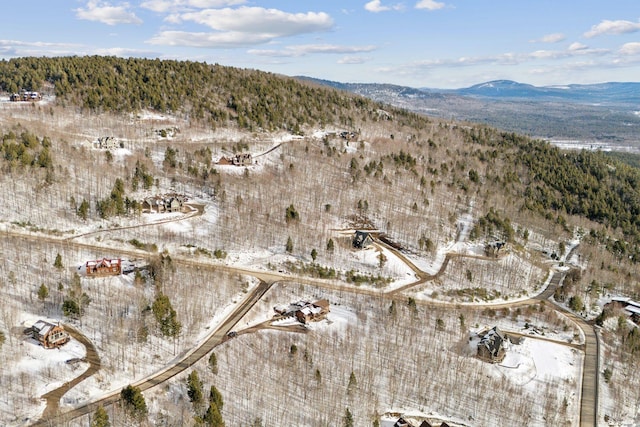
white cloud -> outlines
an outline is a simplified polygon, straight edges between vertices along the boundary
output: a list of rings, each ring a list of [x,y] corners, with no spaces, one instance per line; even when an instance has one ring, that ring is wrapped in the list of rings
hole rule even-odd
[[[364,7],[367,11],[376,13],[390,10],[389,6],[384,6],[382,5],[380,0],[373,0],[367,3],[366,3]]]
[[[338,64],[346,65],[361,64],[362,64],[366,62],[371,58],[359,56],[345,56],[337,61]]]
[[[114,48],[98,49],[93,54],[104,56],[116,56],[125,58],[132,57],[141,57],[154,58],[162,56],[158,52],[136,49],[112,47]]]
[[[80,44],[66,43],[36,42],[28,42],[13,40],[0,40],[0,56],[5,58],[12,57],[41,56],[60,56],[83,55],[110,55],[124,57],[147,57],[154,58],[163,56],[158,52],[126,48],[118,48],[96,49],[92,47]]]
[[[421,0],[416,3],[415,8],[418,9],[426,9],[431,11],[441,9],[445,7],[446,5],[445,3],[434,1],[436,0]]]
[[[347,54],[352,53],[371,52],[377,48],[374,46],[345,46],[322,44],[315,45],[303,45],[287,46],[286,48],[279,50],[249,50],[248,53],[259,56],[282,57],[298,57],[313,54]]]
[[[562,41],[565,40],[566,36],[562,33],[551,33],[553,34],[549,34],[545,35],[539,39],[533,40],[531,41],[534,42],[553,43],[557,43]]]
[[[232,6],[242,5],[247,3],[247,0],[187,0],[185,3],[189,6],[199,8],[218,8]]]
[[[592,49],[583,44],[577,42],[572,44],[565,50],[541,50],[535,51],[524,57],[526,59],[527,57],[531,59],[557,59],[589,55],[598,56],[611,53],[606,49]]]
[[[527,53],[507,53],[483,56],[471,56],[455,58],[441,59],[431,59],[404,64],[394,68],[385,70],[389,73],[394,73],[401,75],[404,73],[411,74],[420,73],[437,68],[448,69],[482,66],[486,65],[493,66],[517,66],[527,63],[532,64],[538,62],[545,65],[556,64],[561,64],[574,58],[586,57],[591,56],[596,58],[601,57],[606,57],[611,54],[611,51],[604,49],[592,49],[585,45],[578,43],[574,43],[566,49],[556,50],[538,50]],[[637,46],[629,46],[627,51],[631,52],[636,48],[640,50],[640,42]]]
[[[176,2],[163,0],[151,0],[140,3],[140,7],[151,10],[155,12],[162,13],[168,12],[174,8]]]
[[[578,42],[573,42],[568,48],[569,51],[583,51],[588,49],[588,46]]]
[[[192,21],[220,31],[234,31],[246,33],[261,34],[273,38],[329,30],[333,25],[333,21],[328,14],[321,12],[313,12],[292,14],[275,9],[267,9],[259,7],[242,7],[235,9],[230,8],[218,9],[208,9],[197,12],[185,13],[180,16],[183,21]]]
[[[108,25],[127,24],[141,24],[142,20],[137,17],[134,12],[130,11],[130,5],[127,3],[121,3],[120,5],[114,6],[106,2],[100,2],[96,0],[91,0],[86,4],[86,8],[81,8],[75,9],[76,17],[80,19],[100,22]]]
[[[640,53],[640,42],[631,42],[623,45],[617,52],[623,55],[639,55]]]
[[[141,3],[141,7],[160,13],[173,12],[193,8],[198,8],[202,9],[211,8],[219,8],[246,4],[248,0],[148,0]]]
[[[602,22],[596,25],[592,26],[591,30],[585,33],[584,36],[588,38],[603,35],[616,35],[640,31],[640,22],[634,22],[623,20],[618,20],[614,21],[608,20],[603,20]]]
[[[150,39],[148,43],[161,45],[205,47],[214,48],[223,48],[238,47],[266,43],[278,38],[330,30],[334,22],[328,14],[311,12],[293,14],[274,9],[266,9],[258,7],[239,7],[241,8],[207,9],[201,11],[170,15],[166,20],[175,23],[190,21],[209,27],[215,31],[210,33],[202,32],[164,31]]]
[[[163,31],[146,42],[156,45],[181,46],[186,46],[206,48],[231,48],[247,46],[268,42],[272,39],[266,35],[236,32],[213,33],[201,32],[169,31]]]
[[[566,52],[562,51],[552,50],[536,50],[538,51],[531,52],[529,55],[530,58],[537,59],[553,59],[567,56]]]
[[[382,5],[381,0],[372,0],[366,3],[364,7],[367,11],[375,13],[392,10],[402,10],[403,6],[401,3],[390,6]]]

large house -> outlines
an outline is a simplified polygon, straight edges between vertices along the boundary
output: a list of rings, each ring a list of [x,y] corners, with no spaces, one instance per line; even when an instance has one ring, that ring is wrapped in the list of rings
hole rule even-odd
[[[94,143],[95,148],[104,149],[108,149],[108,150],[120,148],[122,146],[121,145],[115,137],[111,136],[108,136],[104,137],[99,137]]]
[[[217,164],[222,165],[247,166],[253,165],[253,159],[251,153],[239,153],[231,157],[227,157],[223,156],[218,160]]]
[[[506,355],[507,336],[496,326],[485,333],[478,344],[477,350],[477,354],[479,358],[485,361],[493,363],[499,363],[503,361]]]
[[[499,257],[507,252],[507,247],[506,242],[502,241],[494,241],[486,244],[484,249],[485,251],[485,255],[489,257],[495,258]]]
[[[170,195],[149,197],[143,200],[141,204],[142,212],[147,213],[181,212],[184,208],[184,204],[187,200],[187,198],[183,196],[175,194]]]
[[[95,260],[87,261],[85,265],[86,271],[87,276],[98,276],[117,275],[121,274],[122,270],[122,266],[121,259],[110,259],[104,258],[100,260]]]
[[[60,324],[56,325],[39,319],[32,327],[32,337],[40,343],[44,348],[56,348],[62,346],[70,340],[70,336]]]
[[[352,247],[359,249],[363,249],[373,244],[373,238],[369,232],[361,231],[356,231],[352,240]]]
[[[417,419],[405,417],[401,417],[394,423],[393,427],[451,427],[446,421],[442,421],[430,419]]]
[[[303,306],[296,311],[295,314],[297,320],[304,324],[308,323],[312,321],[318,321],[324,319],[329,312],[329,301],[325,299],[317,301],[313,303],[308,303]]]
[[[33,91],[22,91],[19,93],[15,93],[11,94],[9,98],[11,102],[26,101],[39,101],[42,99],[42,95],[40,93]]]

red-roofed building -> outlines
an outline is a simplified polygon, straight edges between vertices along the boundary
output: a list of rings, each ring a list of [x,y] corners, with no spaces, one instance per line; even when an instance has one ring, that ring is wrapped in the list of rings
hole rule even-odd
[[[113,275],[117,275],[121,274],[122,268],[121,263],[121,259],[110,259],[104,258],[100,260],[86,261],[86,272],[87,276],[98,276]]]

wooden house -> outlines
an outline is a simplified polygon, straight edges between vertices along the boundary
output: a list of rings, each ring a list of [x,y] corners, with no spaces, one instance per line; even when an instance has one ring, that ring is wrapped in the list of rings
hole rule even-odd
[[[373,239],[370,233],[363,231],[356,231],[352,240],[352,246],[357,249],[363,249],[373,244]]]
[[[33,91],[22,91],[19,93],[14,93],[10,95],[9,100],[13,102],[24,101],[39,101],[42,99],[42,95],[40,93]]]
[[[297,320],[304,324],[314,321],[318,321],[324,319],[330,310],[328,300],[323,299],[315,302],[306,304],[297,310],[295,314]]]
[[[86,262],[86,272],[87,276],[97,276],[118,275],[122,273],[122,268],[121,259],[110,259],[104,258],[100,260],[94,260]]]
[[[62,346],[70,340],[70,336],[60,324],[56,325],[39,319],[32,327],[32,337],[40,343],[44,348],[56,348]]]
[[[495,258],[499,257],[507,252],[507,247],[506,242],[500,241],[495,241],[486,244],[484,250],[486,256]]]
[[[187,197],[177,194],[170,195],[147,197],[141,203],[141,209],[143,213],[153,213],[176,212],[180,212],[183,210],[185,201],[187,201]]]
[[[181,200],[177,197],[172,197],[168,200],[167,200],[165,205],[166,207],[166,211],[169,212],[180,212],[182,209],[183,204]]]
[[[111,136],[107,136],[105,137],[99,137],[97,141],[94,144],[96,148],[103,149],[115,149],[120,148],[120,144],[116,138]]]
[[[218,165],[224,165],[245,166],[249,166],[253,164],[253,159],[251,153],[238,153],[231,157],[222,156],[217,162]]]
[[[358,136],[358,134],[352,131],[343,131],[339,134],[341,138],[346,140],[349,141],[353,140],[357,140]]]
[[[233,159],[228,157],[223,156],[218,160],[217,164],[220,165],[232,165],[233,163]]]
[[[141,208],[142,212],[149,213],[157,213],[164,212],[164,205],[161,198],[156,197],[149,197],[144,199],[141,204]]]
[[[496,326],[484,334],[478,344],[477,350],[477,354],[479,358],[485,361],[493,363],[499,363],[503,361],[506,355],[507,336]]]
[[[252,156],[251,153],[239,153],[234,156],[232,160],[233,165],[238,166],[248,166],[253,164]]]
[[[412,427],[412,425],[406,420],[402,417],[401,417],[394,423],[393,427]]]

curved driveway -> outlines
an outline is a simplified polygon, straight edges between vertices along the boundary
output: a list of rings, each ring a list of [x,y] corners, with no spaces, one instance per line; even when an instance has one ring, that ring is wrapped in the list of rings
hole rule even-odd
[[[435,278],[445,270],[452,255],[447,255],[436,275],[427,274],[419,269],[398,251],[388,245],[384,245],[410,267],[417,274],[417,280],[409,285],[387,292],[352,287],[329,282],[246,268],[227,266],[174,257],[173,261],[177,263],[250,275],[261,279],[261,284],[252,291],[238,307],[209,337],[205,342],[190,352],[181,360],[162,371],[135,384],[144,391],[173,377],[197,362],[215,347],[227,339],[226,335],[233,327],[267,291],[272,283],[279,281],[293,281],[331,289],[390,298],[398,298],[403,291]],[[585,334],[585,354],[581,392],[580,426],[597,426],[597,414],[599,363],[599,342],[592,326],[574,314],[553,303],[552,308],[562,312],[578,325]],[[91,413],[99,406],[109,405],[119,400],[119,391],[115,391],[109,395],[65,413],[52,415],[55,409],[49,409],[43,414],[43,418],[33,425],[58,425],[62,422]],[[537,296],[528,300],[491,306],[496,308],[528,305],[538,303],[551,297],[566,275],[561,272],[555,272],[545,290]],[[63,244],[86,248],[116,251],[121,255],[138,257],[152,255],[143,251],[108,248],[67,240]],[[61,239],[42,236],[27,235],[7,231],[6,236],[18,237],[30,240],[45,240],[54,243],[62,243]],[[421,305],[444,305],[436,302],[422,302]],[[74,385],[86,378],[85,374],[73,381]],[[475,307],[469,304],[470,309]]]

